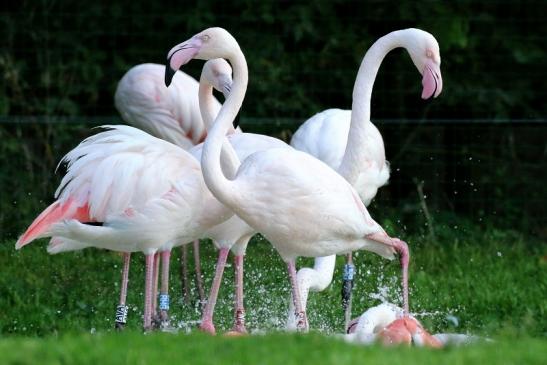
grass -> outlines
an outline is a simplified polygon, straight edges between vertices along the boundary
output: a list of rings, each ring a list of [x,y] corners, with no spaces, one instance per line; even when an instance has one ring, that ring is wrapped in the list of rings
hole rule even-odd
[[[341,257],[336,271],[334,284],[323,293],[311,293],[308,308],[311,327],[320,332],[304,336],[275,333],[283,328],[288,302],[288,285],[283,263],[267,242],[257,237],[250,245],[246,265],[246,299],[248,327],[252,332],[270,334],[239,339],[211,338],[198,333],[184,334],[199,318],[198,304],[186,305],[179,299],[178,260],[172,261],[172,319],[182,328],[178,335],[156,334],[143,336],[140,332],[142,304],[143,258],[135,254],[130,275],[129,303],[131,307],[127,333],[119,334],[112,331],[114,311],[117,301],[121,256],[92,249],[49,257],[40,242],[15,252],[13,239],[0,244],[0,363],[7,363],[87,363],[107,360],[117,363],[155,363],[161,360],[172,362],[185,358],[193,359],[192,363],[211,363],[211,353],[222,359],[221,363],[347,363],[365,359],[375,362],[436,363],[541,363],[546,353],[547,269],[547,246],[544,242],[515,231],[476,226],[460,218],[449,217],[436,227],[436,239],[428,238],[427,232],[403,233],[411,248],[411,308],[431,332],[471,333],[496,339],[496,344],[479,344],[464,348],[439,351],[369,348],[349,345],[329,338],[325,335],[341,331],[342,315],[340,307]],[[355,258],[358,270],[353,309],[354,316],[384,300],[400,304],[399,268],[397,263],[384,260],[369,253],[360,252]],[[231,327],[233,272],[227,269],[214,320],[220,333]],[[207,289],[210,284],[216,253],[210,244],[202,244],[202,257]],[[391,232],[405,231],[384,219],[383,223]],[[311,263],[307,258],[300,265]]]
[[[9,338],[0,342],[0,350],[3,364],[151,364],[190,363],[194,365],[207,364],[317,364],[369,363],[410,365],[415,364],[543,364],[545,359],[546,342],[537,339],[525,338],[517,342],[502,340],[489,344],[472,345],[462,348],[448,348],[441,350],[398,348],[387,349],[375,346],[369,347],[350,345],[334,339],[315,333],[307,335],[281,334],[276,333],[263,336],[251,336],[243,338],[209,337],[203,334],[181,335],[159,334],[143,335],[134,331],[122,334],[82,335],[65,335],[58,338],[49,337],[44,339],[28,338]]]

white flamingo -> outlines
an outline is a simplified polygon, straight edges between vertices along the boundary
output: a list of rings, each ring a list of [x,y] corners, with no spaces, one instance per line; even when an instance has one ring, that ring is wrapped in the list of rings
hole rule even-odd
[[[430,33],[417,29],[406,29],[389,33],[376,41],[364,56],[354,85],[352,110],[330,109],[318,113],[306,121],[295,133],[291,141],[291,146],[314,156],[342,174],[355,188],[364,204],[368,206],[381,186],[387,184],[390,174],[389,165],[385,157],[384,143],[380,132],[370,120],[370,103],[373,86],[377,72],[385,56],[394,48],[401,47],[406,49],[418,70],[423,76],[423,85],[422,98],[438,97],[442,90],[442,79],[440,69],[440,55],[438,43]],[[332,281],[335,263],[335,257],[316,258],[315,268],[302,268],[297,274],[301,290],[302,305],[305,310],[309,290],[318,291],[324,290]],[[351,290],[351,282],[353,275],[353,266],[350,253],[344,272],[345,285],[350,284],[344,288]],[[288,318],[288,328],[294,327],[295,320],[291,307]],[[346,301],[346,323],[349,318],[350,307]]]
[[[199,110],[198,95],[199,82],[183,72],[177,72],[173,78],[173,87],[165,88],[164,81],[165,65],[147,63],[138,65],[128,70],[118,83],[114,98],[116,107],[125,122],[147,132],[152,135],[175,144],[187,150],[200,143],[205,139],[206,129]],[[220,103],[213,98],[212,105],[218,113]]]
[[[401,256],[404,310],[408,315],[408,268],[409,252],[405,242],[389,237],[381,227],[370,216],[353,187],[342,177],[324,163],[305,153],[286,148],[275,148],[254,153],[243,161],[233,179],[226,178],[221,168],[220,157],[223,137],[241,106],[247,86],[248,72],[245,58],[234,38],[222,28],[209,28],[173,48],[168,54],[167,81],[169,75],[193,58],[208,59],[221,57],[229,60],[234,71],[232,90],[222,107],[204,144],[201,163],[205,182],[214,195],[250,225],[265,236],[277,250],[287,264],[298,321],[297,328],[307,330],[307,319],[301,304],[296,280],[295,259],[299,256],[314,257],[345,253],[364,248],[391,260],[397,252]]]
[[[177,72],[173,78],[173,87],[168,89],[164,84],[164,74],[165,66],[151,63],[136,65],[128,70],[118,83],[114,98],[116,107],[125,122],[149,133],[154,136],[171,142],[187,150],[204,140],[206,131],[199,108],[198,93],[199,84],[195,79],[181,71]],[[160,311],[158,321],[166,326],[168,316],[167,311],[169,307],[168,280],[170,252],[161,253],[162,265],[162,280],[160,294]],[[213,84],[227,87],[231,86],[231,69],[227,63],[216,62],[213,70],[212,64],[205,64],[202,75]],[[130,253],[124,253],[120,302],[116,311],[116,328],[121,329],[125,324],[128,308],[125,304],[125,294],[127,290],[127,278],[130,260]],[[193,244],[196,274],[196,282],[200,300],[205,301],[199,256],[199,241],[195,240]],[[184,296],[187,296],[187,245],[182,245],[182,264]],[[216,114],[220,108],[220,104],[213,96],[209,94],[207,105]],[[156,296],[157,286],[159,254],[155,257],[154,276],[154,299]],[[154,314],[156,301],[152,304]],[[225,88],[222,92],[226,94],[229,90]]]
[[[143,252],[146,256],[144,327],[147,331],[151,326],[154,254],[159,251],[168,251],[175,245],[201,238],[206,230],[230,218],[234,214],[214,198],[205,186],[198,161],[189,153],[174,145],[129,126],[106,126],[112,129],[87,138],[62,159],[68,164],[68,170],[55,194],[57,201],[43,211],[16,243],[18,249],[40,237],[56,237],[51,245],[83,242],[89,246],[124,252]],[[237,158],[229,149],[226,161],[226,171],[233,171],[237,165]]]
[[[213,335],[216,331],[213,322],[214,311],[228,254],[231,249],[234,255],[235,285],[234,320],[232,331],[236,334],[246,333],[245,320],[245,313],[243,299],[243,263],[247,245],[256,231],[237,216],[235,215],[228,220],[208,230],[204,235],[212,239],[219,252],[214,278],[203,314],[200,329]],[[242,161],[255,152],[262,151],[272,148],[290,148],[287,144],[275,138],[251,133],[236,133],[228,135],[228,140],[236,152],[239,160]],[[190,151],[199,161],[203,151],[203,144],[197,146]],[[204,116],[204,120],[215,120]],[[207,122],[208,129],[210,128]]]

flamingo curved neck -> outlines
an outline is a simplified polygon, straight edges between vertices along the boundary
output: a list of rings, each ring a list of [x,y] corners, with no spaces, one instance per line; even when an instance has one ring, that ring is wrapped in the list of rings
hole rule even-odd
[[[222,57],[228,59],[232,65],[234,78],[231,91],[221,108],[212,127],[209,131],[204,144],[201,163],[204,180],[207,186],[215,197],[223,203],[233,208],[235,205],[235,196],[234,183],[223,174],[220,162],[221,150],[225,150],[231,155],[236,155],[231,145],[225,138],[226,132],[231,128],[233,129],[232,123],[236,116],[242,104],[246,91],[248,80],[248,71],[246,61],[244,56],[239,48],[226,57]],[[237,163],[236,170],[239,165]]]
[[[338,171],[351,185],[355,185],[359,174],[360,161],[367,158],[363,155],[367,152],[363,147],[367,137],[366,125],[370,120],[370,109],[372,88],[380,66],[386,55],[393,49],[401,46],[400,40],[399,31],[395,31],[388,34],[376,41],[367,52],[364,57],[359,69],[354,86],[350,128],[346,148],[343,159]]]
[[[200,112],[205,127],[207,131],[211,129],[213,125],[215,117],[217,116],[220,108],[219,104],[213,95],[213,87],[206,77],[202,74],[200,78],[198,96]],[[224,138],[220,160],[224,170],[229,178],[233,178],[235,175],[240,164],[240,162],[235,151],[228,142]],[[234,133],[235,131],[231,125],[227,133]]]
[[[218,106],[219,105],[215,103],[216,101],[213,96],[213,88],[206,78],[202,75],[199,82],[199,89],[198,94],[199,106],[201,115],[204,125],[207,130],[211,129],[215,118],[219,110]]]

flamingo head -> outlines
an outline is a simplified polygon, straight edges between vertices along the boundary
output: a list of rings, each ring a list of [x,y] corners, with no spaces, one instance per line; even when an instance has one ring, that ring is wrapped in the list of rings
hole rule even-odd
[[[435,38],[429,33],[419,29],[410,28],[400,32],[402,43],[409,53],[414,64],[422,76],[422,84],[423,88],[421,98],[428,99],[432,97],[436,97],[442,92],[443,83],[440,68],[441,60],[439,46]]]
[[[223,93],[225,98],[227,98],[232,86],[232,69],[228,62],[221,58],[216,59],[212,59],[206,62],[204,66],[202,71],[201,80],[204,80],[217,90]]]
[[[437,339],[428,333],[423,327],[419,321],[412,317],[404,316],[392,322],[378,333],[378,337],[381,343],[385,345],[395,345],[404,344],[409,345],[414,344],[418,346],[424,346],[436,348],[442,347],[442,343]]]
[[[169,87],[173,76],[178,69],[183,65],[187,63],[192,59],[196,59],[209,60],[215,58],[230,58],[234,51],[240,49],[238,43],[229,32],[222,28],[216,27],[209,28],[195,35],[189,39],[177,45],[170,50],[167,56],[167,64],[165,78],[165,84]]]

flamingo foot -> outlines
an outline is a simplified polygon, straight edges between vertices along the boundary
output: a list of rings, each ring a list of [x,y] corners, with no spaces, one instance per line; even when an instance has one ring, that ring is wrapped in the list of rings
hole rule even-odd
[[[208,333],[211,335],[216,335],[216,330],[212,321],[206,321],[202,322],[199,328],[199,330],[203,332]]]
[[[302,311],[298,312],[295,313],[296,323],[296,327],[297,331],[302,332],[308,332],[309,330],[308,322],[306,313],[303,309]]]
[[[245,313],[244,309],[241,308],[236,310],[235,316],[234,325],[231,331],[227,333],[233,332],[236,332],[240,334],[247,334],[247,331],[245,325]]]
[[[394,321],[382,330],[378,334],[381,343],[388,346],[403,344],[409,346],[413,344],[417,346],[424,347],[440,348],[444,346],[440,341],[428,333],[416,319],[408,316],[405,316]]]
[[[164,310],[161,310],[159,316],[160,324],[159,328],[163,330],[171,328],[170,327],[170,320],[169,316],[168,311]]]
[[[151,327],[153,330],[157,330],[161,328],[161,319],[159,314],[157,313],[155,313],[152,317],[152,322]]]

